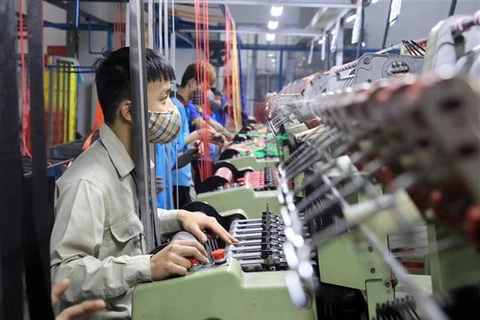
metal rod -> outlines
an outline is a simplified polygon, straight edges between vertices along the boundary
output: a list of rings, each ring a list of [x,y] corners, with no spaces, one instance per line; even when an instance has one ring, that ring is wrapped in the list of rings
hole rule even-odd
[[[61,85],[62,91],[62,123],[61,129],[62,135],[62,143],[66,142],[66,113],[66,84],[67,86],[66,79],[66,73],[65,62],[62,61],[61,64],[62,68],[61,69],[62,87]]]
[[[68,66],[68,70],[66,74],[67,80],[67,89],[66,93],[67,97],[66,110],[67,115],[66,122],[66,142],[70,141],[70,115],[71,109],[70,111],[71,105],[71,90],[70,92],[71,86],[71,75],[72,67],[74,67],[71,63],[67,62],[66,61],[66,66]]]
[[[49,69],[49,83],[48,102],[49,100],[48,109],[48,146],[51,146],[53,143],[53,99],[54,83],[53,79],[54,73],[56,69],[50,68]]]
[[[164,0],[164,15],[165,13],[164,20],[164,30],[163,28],[164,34],[164,53],[165,57],[169,60],[168,43],[168,0]]]
[[[23,269],[25,273],[26,291],[28,300],[30,318],[38,318],[49,320],[54,318],[50,304],[51,300],[49,296],[44,296],[51,293],[50,277],[49,248],[49,229],[53,219],[52,212],[48,209],[47,168],[45,141],[44,71],[43,38],[42,34],[43,30],[43,1],[39,0],[28,1],[27,11],[28,21],[28,63],[30,83],[30,117],[32,165],[32,187],[31,192],[32,196],[30,214],[26,213],[22,231],[30,235],[24,235],[24,260]],[[36,288],[33,290],[32,282],[36,280]]]
[[[162,12],[162,0],[157,0],[159,1],[158,6],[158,28],[159,46],[159,53],[162,54],[163,54],[163,49],[162,24],[163,19]]]
[[[172,8],[171,6],[172,13],[171,11],[172,19],[172,31],[170,49],[170,61],[174,70],[175,70],[175,66],[176,62],[175,60],[176,50],[176,40],[175,21],[175,12],[174,8],[175,4],[175,0],[172,0],[171,4]]]
[[[280,51],[279,66],[279,70],[278,87],[278,91],[281,91],[283,86],[283,63],[284,51],[282,50]]]
[[[55,57],[56,71],[56,84],[55,88],[56,92],[56,97],[55,101],[56,105],[56,111],[55,116],[56,120],[55,122],[56,128],[55,132],[56,136],[55,143],[53,144],[59,144],[61,143],[60,138],[61,127],[60,106],[60,85],[61,65],[59,61]]]
[[[146,94],[145,90],[146,86],[146,81],[145,77],[146,73],[145,62],[144,23],[143,19],[144,5],[144,0],[131,0],[129,4],[130,30],[130,69],[133,122],[133,149],[137,182],[137,189],[140,211],[140,218],[143,223],[148,252],[154,248],[153,217],[150,213],[149,208],[148,185],[149,169],[150,171],[147,132],[147,113]]]
[[[125,45],[126,47],[130,47],[130,7],[130,3],[128,2],[124,5],[126,6],[125,15],[126,13],[125,22]]]
[[[148,2],[148,25],[147,29],[148,33],[148,48],[153,49],[154,47],[154,32],[155,28],[154,27],[154,1],[156,0],[147,0]]]

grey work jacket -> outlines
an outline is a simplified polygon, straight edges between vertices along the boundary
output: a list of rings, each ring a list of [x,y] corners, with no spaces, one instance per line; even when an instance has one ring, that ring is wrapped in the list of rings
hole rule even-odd
[[[100,139],[78,157],[57,182],[57,194],[55,208],[55,221],[51,238],[51,276],[54,283],[67,278],[72,283],[60,303],[60,310],[85,300],[100,298],[107,302],[107,310],[93,315],[88,319],[129,319],[131,315],[131,300],[133,287],[138,283],[152,281],[150,273],[150,256],[146,252],[146,248],[143,227],[138,214],[138,201],[135,182],[131,174],[134,167],[134,163],[121,142],[107,125],[103,125],[100,130]],[[157,234],[176,231],[180,229],[177,219],[177,210],[158,210],[158,219],[161,229],[157,227]]]

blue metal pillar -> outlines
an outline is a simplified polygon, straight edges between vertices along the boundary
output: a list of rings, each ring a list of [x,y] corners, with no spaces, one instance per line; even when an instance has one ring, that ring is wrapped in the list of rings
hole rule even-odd
[[[79,25],[80,7],[80,0],[75,0],[74,13],[74,20],[75,28],[78,29]]]
[[[279,69],[278,86],[278,92],[280,92],[282,90],[283,86],[283,55],[284,51],[282,50],[280,50],[280,58]]]
[[[113,51],[113,45],[112,41],[113,35],[113,30],[110,28],[108,28],[107,31],[107,50],[109,51]]]

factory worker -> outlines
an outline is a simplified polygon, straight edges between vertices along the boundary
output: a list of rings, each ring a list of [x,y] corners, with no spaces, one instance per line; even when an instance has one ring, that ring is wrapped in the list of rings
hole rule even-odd
[[[147,212],[140,212],[136,188],[135,165],[133,159],[132,113],[129,48],[123,48],[106,55],[96,63],[96,84],[99,101],[104,115],[105,123],[100,129],[100,139],[78,157],[57,182],[56,188],[55,221],[51,238],[51,274],[53,283],[67,278],[72,283],[59,303],[60,310],[88,299],[103,299],[106,303],[106,309],[91,316],[90,319],[129,319],[131,315],[131,301],[133,288],[139,283],[165,279],[174,275],[185,275],[191,264],[187,258],[191,257],[203,261],[207,261],[205,249],[199,242],[192,240],[173,242],[154,255],[150,255],[146,250],[143,228],[140,217]],[[152,50],[146,49],[146,64],[148,119],[148,132],[150,143],[170,143],[178,134],[181,124],[180,116],[170,100],[171,81],[175,78],[173,68],[167,60]],[[183,210],[159,210],[155,217],[157,221],[155,230],[157,234],[185,230],[193,234],[202,242],[208,239],[203,231],[213,232],[228,243],[237,241],[212,218]]]
[[[191,133],[200,128],[207,128],[215,130],[218,133],[211,139],[211,143],[207,145],[204,152],[209,154],[208,158],[202,158],[196,161],[192,162],[193,172],[193,179],[196,189],[201,181],[200,176],[200,163],[203,163],[203,166],[209,166],[213,169],[213,160],[215,159],[217,151],[217,145],[223,146],[225,142],[231,140],[235,137],[229,132],[219,123],[213,120],[207,110],[202,106],[203,100],[203,85],[202,80],[206,80],[208,89],[215,77],[213,70],[209,64],[202,62],[197,62],[189,65],[183,74],[181,84],[176,96],[185,107]]]

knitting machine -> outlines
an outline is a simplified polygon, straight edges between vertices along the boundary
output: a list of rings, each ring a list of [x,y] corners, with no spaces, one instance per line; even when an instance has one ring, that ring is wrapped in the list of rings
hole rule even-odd
[[[276,167],[279,161],[279,153],[275,138],[268,134],[260,134],[251,133],[246,134],[250,140],[246,140],[242,142],[235,142],[229,145],[220,155],[219,160],[231,163],[238,168],[251,168],[255,170],[261,170],[266,167]]]
[[[473,16],[459,15],[450,17],[438,23],[432,30],[429,36],[427,50],[428,54],[425,57],[424,70],[438,70],[447,65],[455,68],[456,72],[465,76],[478,76],[480,72],[480,11],[477,11]]]
[[[214,174],[203,181],[198,187],[198,191],[197,200],[208,203],[220,212],[236,209],[241,209],[246,212],[248,218],[258,218],[261,208],[268,208],[274,213],[279,214],[279,207],[276,190],[278,185],[276,169],[267,166],[263,170],[257,171],[250,169],[239,170],[234,166],[227,162],[218,162],[214,168]]]
[[[217,213],[204,203],[192,203],[188,210],[204,212],[214,217],[239,240],[238,244],[228,246],[213,238],[206,245],[210,261],[202,265],[192,259],[193,266],[186,276],[136,286],[133,296],[133,319],[156,318],[159,314],[165,319],[253,319],[427,319],[432,320],[455,319],[475,319],[480,279],[480,228],[479,131],[478,104],[479,98],[478,84],[454,77],[452,72],[437,75],[394,77],[381,81],[316,96],[306,107],[323,122],[309,133],[278,167],[277,198],[280,204],[280,217],[268,209],[254,219],[247,219],[247,214],[241,210]],[[405,262],[410,255],[424,255],[425,239],[417,237],[425,227],[429,229],[427,271],[419,275],[409,274],[409,267]],[[193,312],[183,306],[186,299],[202,305]],[[301,184],[290,185],[292,178],[302,174],[306,177]],[[288,115],[280,107],[273,119]]]
[[[236,320],[261,319],[265,320],[288,319],[311,320],[317,319],[315,303],[298,310],[290,301],[285,279],[287,266],[283,249],[285,239],[283,218],[265,210],[258,219],[246,219],[240,210],[231,215],[221,216],[211,208],[205,208],[205,204],[200,209],[208,214],[213,216],[237,238],[240,242],[227,246],[220,240],[211,239],[206,245],[209,259],[208,263],[200,263],[192,258],[192,266],[185,277],[178,277],[163,281],[137,285],[133,294],[132,320],[151,318],[155,320],[159,314],[164,320],[173,319],[191,320],[204,319],[221,319]],[[185,301],[195,301],[199,308],[185,308]]]
[[[362,83],[374,83],[382,79],[398,78],[410,74],[417,74],[421,73],[423,64],[423,56],[413,56],[379,53],[377,54],[365,54],[357,60],[339,67],[335,67],[330,70],[327,88],[327,92],[332,92],[336,90],[349,88]]]
[[[416,229],[425,224],[447,223],[451,227],[460,228],[478,246],[479,242],[478,203],[480,196],[478,137],[479,126],[478,109],[479,93],[465,80],[444,75],[440,77],[430,76],[418,77],[414,76],[367,85],[319,97],[317,107],[312,109],[325,125],[326,129],[316,140],[302,146],[286,161],[279,166],[280,185],[279,196],[286,237],[284,251],[291,271],[286,278],[292,300],[298,307],[308,305],[315,295],[324,294],[325,284],[363,291],[367,301],[369,319],[448,319],[450,315],[448,306],[454,299],[442,304],[428,294],[433,288],[420,289],[414,277],[409,274],[401,259],[416,249],[419,244],[412,243]],[[444,262],[430,261],[430,275],[423,275],[433,284],[440,279],[444,290],[467,286],[480,280],[480,255],[457,233],[453,239],[429,242],[437,252],[449,252],[450,259],[456,258],[456,267],[444,270]],[[292,176],[319,162],[324,164],[311,172],[315,174],[303,183],[311,188],[301,201],[296,201],[287,183]],[[345,168],[338,170],[342,173],[334,179],[325,174],[334,164],[335,158],[346,153],[361,175]],[[419,315],[410,318],[404,309],[395,307],[394,298],[401,295],[400,288],[409,292],[416,304],[414,311]],[[347,199],[351,194],[357,194],[357,203]],[[452,319],[470,319],[456,314]],[[315,252],[317,259],[313,264],[311,257]],[[315,225],[305,233],[305,226]],[[393,234],[398,242],[392,246]],[[309,159],[300,165],[298,159]],[[318,277],[322,286],[313,280]],[[382,189],[374,188],[380,182]],[[399,312],[403,317],[395,317]]]

